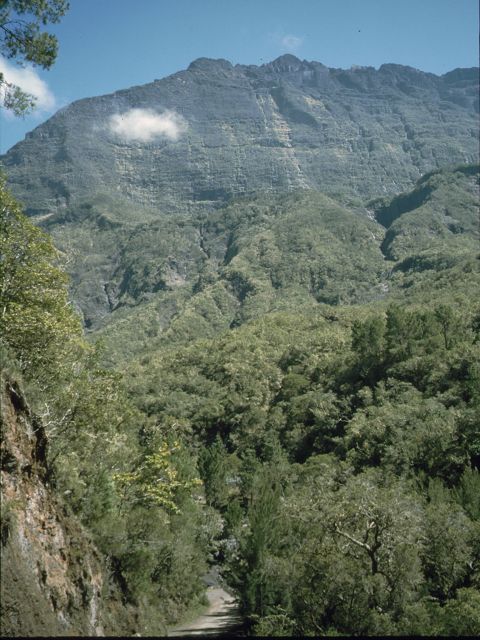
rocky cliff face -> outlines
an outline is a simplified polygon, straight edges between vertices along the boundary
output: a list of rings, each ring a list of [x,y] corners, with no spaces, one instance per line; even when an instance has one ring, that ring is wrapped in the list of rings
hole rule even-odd
[[[30,411],[19,388],[15,383],[7,381],[2,390],[1,472],[2,484],[1,565],[2,574],[1,613],[1,636],[46,636],[71,635],[99,636],[111,633],[132,635],[135,630],[133,618],[121,604],[120,595],[109,583],[104,562],[78,522],[65,508],[48,486],[46,460],[47,440],[42,425]]]
[[[38,127],[2,158],[15,195],[25,202],[31,215],[51,215],[100,194],[111,201],[110,209],[123,218],[134,219],[139,209],[169,212],[204,210],[235,196],[262,191],[278,193],[298,189],[313,189],[332,194],[341,192],[371,197],[408,189],[425,172],[444,165],[477,160],[478,78],[477,69],[457,69],[440,77],[408,67],[386,63],[379,68],[330,69],[317,62],[302,61],[289,54],[263,66],[233,66],[225,60],[198,59],[188,69],[149,84],[75,102]]]
[[[162,301],[157,323],[165,327],[198,284],[199,274],[217,270],[232,259],[231,229],[220,228],[210,219],[236,199],[270,198],[294,191],[321,191],[362,214],[366,200],[411,189],[421,174],[446,165],[476,161],[478,153],[478,69],[458,69],[440,77],[407,67],[390,64],[375,68],[332,69],[287,55],[263,66],[233,66],[225,60],[198,59],[186,70],[146,85],[72,103],[30,134],[1,158],[14,194],[26,205],[26,211],[51,233],[58,248],[68,254],[68,270],[72,278],[72,295],[89,330],[108,322],[115,310],[160,296]]]

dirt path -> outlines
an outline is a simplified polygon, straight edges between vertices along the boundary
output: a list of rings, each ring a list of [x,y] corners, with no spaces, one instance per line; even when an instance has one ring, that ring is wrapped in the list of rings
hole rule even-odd
[[[175,627],[169,631],[168,637],[183,636],[187,636],[208,635],[212,636],[233,634],[242,626],[242,620],[238,613],[238,607],[234,597],[227,593],[223,588],[214,586],[209,586],[206,593],[209,602],[209,606],[206,612],[190,623]]]

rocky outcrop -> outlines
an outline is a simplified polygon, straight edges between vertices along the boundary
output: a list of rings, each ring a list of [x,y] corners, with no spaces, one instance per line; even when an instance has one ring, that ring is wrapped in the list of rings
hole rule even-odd
[[[1,474],[2,484],[1,565],[1,636],[46,636],[73,635],[92,636],[134,634],[134,618],[124,606],[114,585],[109,584],[104,562],[82,527],[56,495],[48,483],[48,473],[46,456],[48,443],[42,424],[31,412],[18,385],[11,381],[6,381],[2,389]]]

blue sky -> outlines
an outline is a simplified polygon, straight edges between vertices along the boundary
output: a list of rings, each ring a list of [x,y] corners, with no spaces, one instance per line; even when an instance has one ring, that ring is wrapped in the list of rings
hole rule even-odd
[[[60,24],[50,28],[58,37],[60,45],[59,55],[55,65],[49,72],[37,71],[38,78],[31,71],[27,81],[34,83],[41,99],[36,114],[24,119],[14,119],[2,112],[0,116],[0,152],[4,152],[59,108],[77,99],[107,93],[160,78],[187,67],[191,61],[199,57],[225,58],[235,64],[262,64],[288,52],[302,59],[319,61],[330,67],[349,68],[353,64],[379,67],[382,63],[393,62],[411,66],[439,75],[457,67],[478,66],[478,2],[472,0],[70,0],[70,9]]]

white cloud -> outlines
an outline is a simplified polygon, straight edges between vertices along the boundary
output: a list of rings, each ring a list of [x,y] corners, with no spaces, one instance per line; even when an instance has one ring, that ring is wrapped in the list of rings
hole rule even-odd
[[[303,43],[303,38],[290,34],[286,34],[281,39],[281,43],[282,47],[283,47],[289,51],[295,51],[300,48]]]
[[[151,109],[145,109],[135,108],[127,111],[122,114],[115,114],[110,117],[109,122],[109,130],[126,141],[135,141],[147,142],[164,136],[170,140],[177,140],[182,133],[186,130],[187,125],[183,117],[174,111],[169,110],[159,113]]]
[[[5,81],[16,85],[26,92],[36,97],[36,107],[42,111],[52,111],[56,105],[56,101],[54,96],[46,83],[42,80],[32,66],[18,67],[11,64],[0,55],[0,73],[3,74]]]

